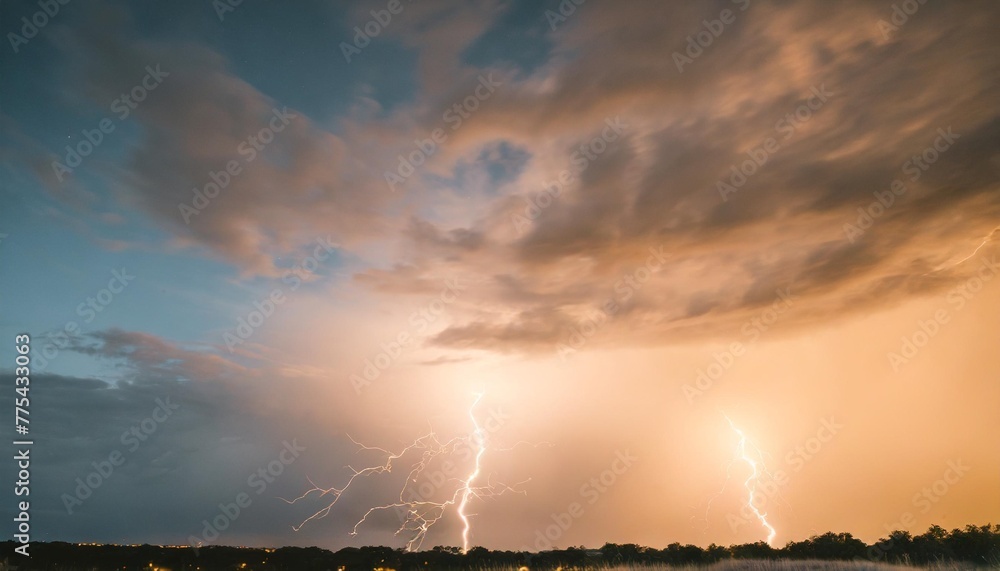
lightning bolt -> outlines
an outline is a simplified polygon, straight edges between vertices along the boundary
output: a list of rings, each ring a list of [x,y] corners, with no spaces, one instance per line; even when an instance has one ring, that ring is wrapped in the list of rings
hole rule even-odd
[[[469,410],[469,415],[475,428],[472,434],[477,449],[475,457],[475,463],[474,468],[465,481],[461,490],[462,498],[457,510],[459,516],[462,520],[464,524],[463,535],[463,553],[467,553],[469,544],[469,536],[471,525],[465,510],[466,510],[470,497],[473,495],[472,484],[479,475],[481,470],[481,460],[486,450],[485,443],[485,435],[475,416],[474,411],[476,406],[482,398],[483,393],[478,393]]]
[[[746,505],[768,531],[767,543],[771,545],[777,533],[774,527],[768,522],[766,513],[759,510],[754,504],[757,482],[762,472],[767,473],[762,461],[755,460],[747,451],[748,445],[752,447],[758,458],[763,458],[763,454],[752,441],[750,441],[743,431],[735,425],[729,417],[725,416],[731,428],[739,438],[736,457],[734,461],[744,461],[751,469],[751,473],[744,482],[744,486],[748,494]]]
[[[483,485],[474,485],[482,472],[482,460],[488,448],[488,434],[476,417],[475,409],[485,394],[478,392],[468,411],[473,427],[472,433],[442,442],[433,431],[421,436],[397,452],[365,445],[349,436],[360,452],[365,451],[377,452],[382,458],[382,462],[360,469],[348,466],[352,473],[345,484],[339,487],[322,488],[307,478],[313,487],[292,500],[283,499],[286,503],[294,504],[316,494],[318,498],[331,497],[326,505],[292,528],[297,532],[310,521],[326,517],[354,482],[360,478],[393,472],[394,462],[419,453],[418,459],[412,463],[397,500],[390,503],[369,508],[355,524],[349,535],[356,536],[360,528],[372,514],[391,509],[405,511],[405,516],[395,535],[409,535],[406,545],[407,552],[420,549],[430,529],[444,517],[451,506],[456,506],[456,513],[463,525],[463,552],[468,552],[471,523],[467,509],[472,499],[495,497],[508,493],[526,493],[515,488],[529,480],[510,486],[487,479]],[[473,468],[451,495],[442,501],[433,501],[418,494],[411,487],[436,459],[452,454],[467,444],[475,451]]]
[[[994,237],[1000,230],[1000,226],[998,226],[985,236],[979,245],[971,254],[960,260],[952,264],[943,264],[939,266],[932,271],[923,275],[927,275],[938,272],[944,269],[949,269],[960,265],[975,257],[983,247],[993,241]]]

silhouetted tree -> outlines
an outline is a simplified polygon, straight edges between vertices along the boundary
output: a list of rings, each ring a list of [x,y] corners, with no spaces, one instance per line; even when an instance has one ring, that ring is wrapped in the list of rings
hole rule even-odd
[[[779,559],[870,560],[923,565],[940,561],[963,561],[983,565],[1000,566],[1000,525],[987,524],[982,526],[971,525],[948,532],[937,525],[916,537],[905,531],[894,531],[870,546],[846,533],[828,533],[797,542],[791,542],[779,550],[761,542],[724,547],[713,544],[707,548],[673,543],[660,550],[632,544],[606,544],[597,552],[578,547],[535,553],[496,551],[474,546],[466,555],[457,547],[436,547],[427,551],[411,552],[385,547],[352,547],[333,552],[316,547],[287,547],[274,550],[220,546],[208,546],[197,549],[156,546],[79,545],[62,542],[32,543],[30,566],[8,555],[9,562],[30,570],[90,571],[94,569],[128,571],[149,571],[152,567],[167,568],[177,571],[199,569],[203,571],[323,571],[341,568],[352,571],[388,568],[404,571],[455,570],[502,568],[516,568],[526,563],[534,571],[546,571],[561,568],[597,569],[609,565],[667,564],[676,566],[706,564],[725,559]],[[16,543],[2,542],[10,555]]]

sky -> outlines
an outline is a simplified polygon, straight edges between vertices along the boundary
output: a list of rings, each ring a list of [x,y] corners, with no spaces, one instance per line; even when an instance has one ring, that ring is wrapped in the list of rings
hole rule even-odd
[[[0,371],[13,380],[18,335],[29,336],[32,539],[119,543],[432,547],[437,544],[523,550],[616,543],[723,545],[768,540],[777,545],[834,530],[872,542],[890,530],[995,523],[1000,510],[998,313],[1000,306],[1000,7],[994,2],[712,0],[686,3],[524,0],[319,2],[204,1],[4,2],[0,9],[0,134]],[[9,412],[19,397],[11,380],[0,397]],[[17,480],[15,463],[7,462],[4,481]],[[440,517],[421,534],[433,505]],[[16,497],[0,507],[12,519]],[[2,434],[16,440],[12,418]]]

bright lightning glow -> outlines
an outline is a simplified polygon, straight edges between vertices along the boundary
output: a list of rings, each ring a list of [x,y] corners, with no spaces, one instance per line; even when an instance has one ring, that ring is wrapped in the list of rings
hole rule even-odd
[[[736,426],[730,418],[725,417],[733,431],[738,435],[739,439],[737,450],[736,460],[744,462],[751,468],[751,473],[744,482],[744,486],[748,494],[746,505],[768,531],[767,543],[771,545],[777,533],[774,527],[768,522],[766,512],[762,512],[755,506],[756,488],[762,473],[766,474],[766,470],[763,466],[763,461],[755,459],[747,450],[748,445],[753,448],[757,458],[763,458],[761,451],[750,441],[742,430]]]
[[[357,535],[360,527],[374,513],[392,509],[399,511],[403,521],[395,535],[409,534],[405,549],[412,551],[420,548],[430,529],[445,516],[448,508],[457,504],[456,512],[463,524],[463,551],[468,552],[471,527],[470,515],[466,511],[472,499],[494,497],[510,492],[525,493],[514,488],[525,482],[509,486],[488,480],[483,486],[473,486],[482,473],[482,460],[488,447],[487,432],[477,419],[474,410],[485,394],[477,393],[468,411],[474,430],[468,435],[441,442],[433,431],[418,438],[396,453],[382,448],[367,446],[351,438],[361,451],[372,451],[380,453],[384,459],[381,463],[360,469],[348,466],[352,474],[342,487],[321,488],[309,479],[313,487],[298,497],[285,502],[295,504],[318,492],[320,498],[328,496],[333,499],[292,529],[299,531],[308,521],[325,518],[357,478],[392,472],[393,463],[407,455],[419,453],[419,457],[411,466],[397,501],[369,508],[354,526],[351,535]],[[451,496],[442,501],[435,501],[420,494],[413,486],[436,459],[454,454],[467,445],[474,450],[474,467]]]

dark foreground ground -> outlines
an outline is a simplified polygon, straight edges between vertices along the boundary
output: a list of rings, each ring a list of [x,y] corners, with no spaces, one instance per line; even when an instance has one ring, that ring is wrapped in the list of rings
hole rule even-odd
[[[599,549],[572,548],[535,553],[488,550],[477,546],[465,554],[455,547],[436,547],[428,551],[410,552],[384,547],[345,548],[335,552],[315,547],[254,548],[221,546],[199,547],[181,546],[72,544],[60,542],[28,544],[29,558],[14,551],[21,545],[11,541],[3,542],[4,552],[0,571],[93,571],[196,571],[291,571],[452,570],[492,570],[645,569],[698,566],[717,571],[753,570],[758,571],[888,571],[910,567],[923,567],[946,571],[980,568],[1000,568],[1000,525],[987,525],[947,531],[935,525],[919,536],[898,530],[871,546],[846,533],[829,533],[774,549],[763,542],[725,547],[712,544],[708,548],[674,543],[660,550],[631,544],[607,544]]]

